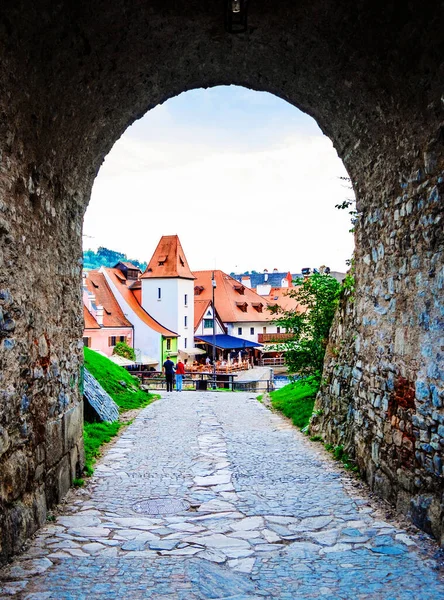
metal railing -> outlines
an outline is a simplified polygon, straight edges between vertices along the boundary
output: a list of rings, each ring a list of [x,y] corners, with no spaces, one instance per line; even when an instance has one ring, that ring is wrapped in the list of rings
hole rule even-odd
[[[276,343],[291,340],[296,336],[292,333],[258,333],[258,343],[265,343],[274,342]]]
[[[184,376],[182,383],[183,391],[210,391],[214,389],[233,391],[245,391],[262,393],[270,391],[274,389],[273,382],[269,379],[265,380],[247,381],[234,381],[235,375],[225,375],[218,377],[217,374],[215,379],[210,375],[206,376],[204,375],[198,378]],[[144,388],[150,391],[159,391],[166,390],[166,381],[165,377],[153,377],[143,379]],[[176,389],[176,385],[174,381],[174,389]]]
[[[278,366],[285,366],[285,361],[284,357],[277,357],[273,358],[263,358],[259,360],[259,366],[271,366],[269,367]]]

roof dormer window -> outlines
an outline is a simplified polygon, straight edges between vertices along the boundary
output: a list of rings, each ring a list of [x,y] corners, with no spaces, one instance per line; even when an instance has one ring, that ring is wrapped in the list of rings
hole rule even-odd
[[[195,286],[194,291],[195,295],[197,295],[197,296],[201,294],[201,293],[204,289],[204,287],[202,286]]]
[[[243,312],[247,312],[248,306],[249,305],[245,302],[236,302],[236,306]]]
[[[186,266],[185,265],[183,258],[179,255],[179,260],[182,267]]]
[[[244,295],[245,287],[242,285],[234,285],[233,287],[239,294]]]
[[[158,257],[158,264],[159,266],[163,266],[167,259],[167,256],[163,255]]]
[[[255,309],[258,312],[262,313],[263,309],[263,304],[259,302],[255,303],[252,303],[252,305]]]

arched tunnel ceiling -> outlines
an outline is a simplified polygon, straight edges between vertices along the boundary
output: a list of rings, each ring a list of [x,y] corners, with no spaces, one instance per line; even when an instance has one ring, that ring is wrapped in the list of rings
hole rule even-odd
[[[348,168],[353,172],[353,161],[346,161],[350,151],[369,153],[376,141],[389,152],[392,142],[388,137],[408,137],[405,125],[407,111],[411,124],[417,119],[426,93],[431,104],[438,101],[437,80],[432,75],[442,58],[440,25],[442,13],[439,3],[389,2],[381,7],[371,2],[338,3],[333,0],[308,0],[292,1],[250,0],[247,34],[233,35],[224,31],[224,2],[168,0],[164,1],[100,0],[93,3],[84,1],[3,2],[0,11],[0,33],[2,41],[2,79],[15,89],[3,109],[2,129],[8,131],[14,114],[37,153],[36,162],[53,164],[60,161],[76,173],[96,172],[106,154],[128,125],[152,107],[181,92],[192,88],[233,83],[276,94],[313,116],[326,134],[331,138]],[[31,92],[20,94],[25,80]]]

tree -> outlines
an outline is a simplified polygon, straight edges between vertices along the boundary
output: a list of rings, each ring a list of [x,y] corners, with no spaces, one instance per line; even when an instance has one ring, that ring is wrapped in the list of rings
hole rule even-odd
[[[135,361],[136,357],[134,349],[124,342],[117,342],[115,346],[114,347],[113,354],[121,356],[128,359],[129,360]]]
[[[285,352],[285,360],[290,370],[302,376],[313,376],[317,379],[321,378],[324,358],[329,332],[339,299],[341,285],[335,278],[328,274],[315,273],[308,278],[296,280],[296,288],[289,291],[288,295],[293,298],[306,309],[305,312],[286,311],[277,306],[269,308],[272,313],[278,315],[274,323],[284,328],[294,336],[292,340],[282,343],[281,347]]]

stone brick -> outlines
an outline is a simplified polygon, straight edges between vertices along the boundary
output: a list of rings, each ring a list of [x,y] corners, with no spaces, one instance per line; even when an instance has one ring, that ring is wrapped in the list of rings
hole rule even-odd
[[[83,437],[83,403],[80,402],[66,412],[63,417],[64,447],[65,452],[67,452]]]
[[[45,446],[46,458],[46,466],[51,467],[59,462],[64,453],[62,429],[62,420],[60,419],[46,423],[46,442]]]
[[[21,496],[24,492],[27,486],[28,480],[28,475],[29,463],[25,453],[19,450],[10,455],[9,458],[3,463],[0,481],[1,496],[8,502],[11,502]]]

